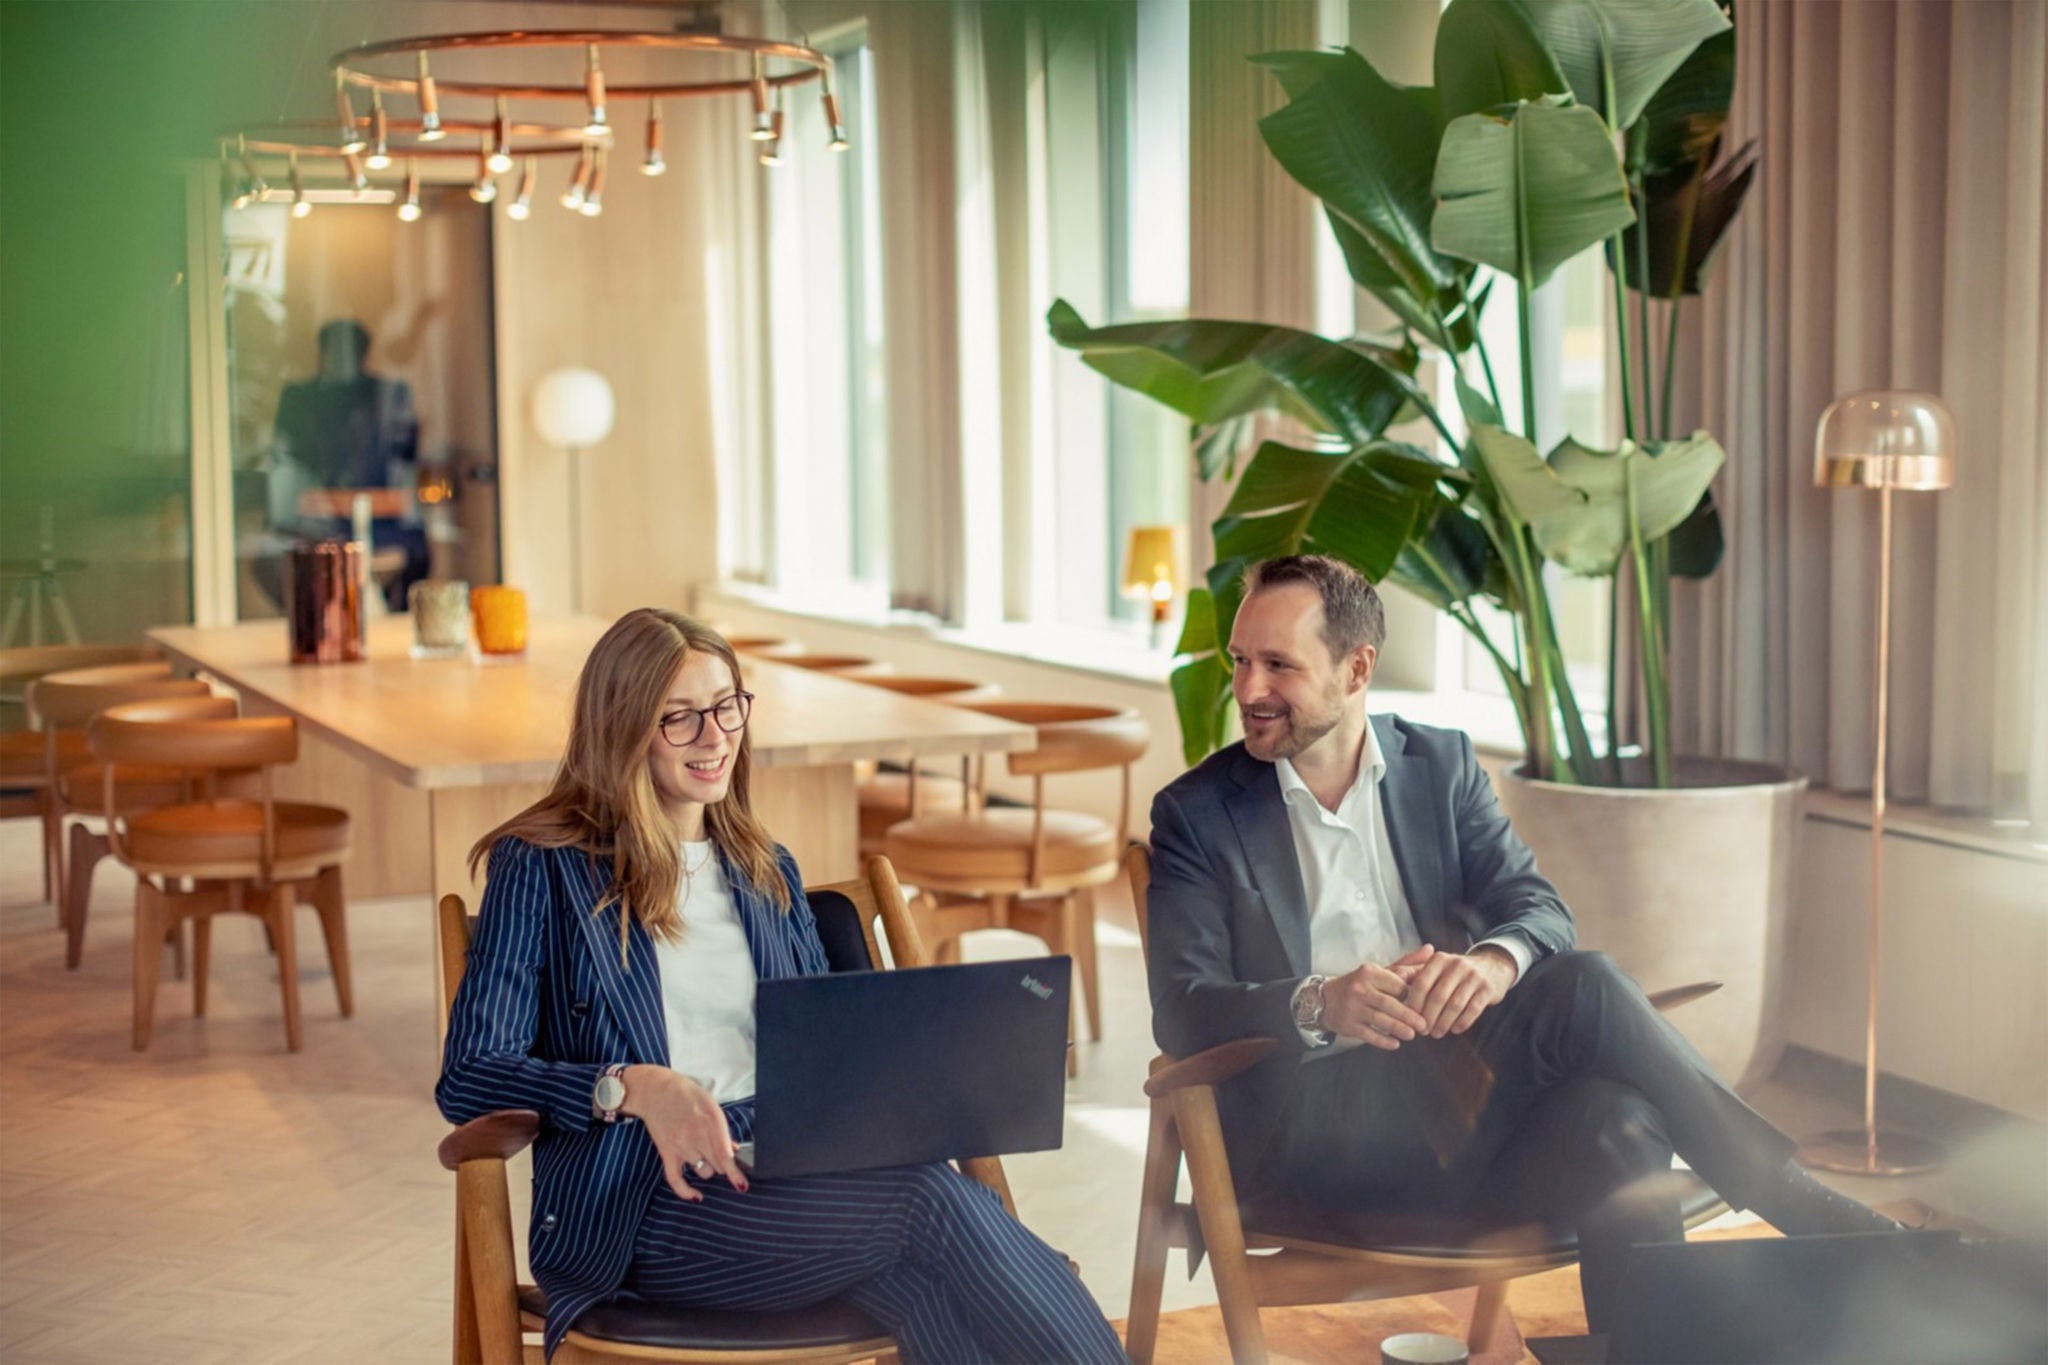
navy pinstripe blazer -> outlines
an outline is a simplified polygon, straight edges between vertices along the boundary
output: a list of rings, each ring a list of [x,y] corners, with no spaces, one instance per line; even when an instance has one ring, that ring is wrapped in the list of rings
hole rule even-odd
[[[656,1147],[638,1122],[603,1123],[592,1115],[595,1084],[606,1064],[669,1065],[666,1024],[653,941],[637,921],[629,919],[627,965],[620,964],[618,904],[595,916],[605,874],[581,850],[541,848],[509,837],[492,847],[476,931],[452,1010],[436,1100],[445,1118],[457,1125],[498,1109],[532,1109],[543,1117],[535,1147],[530,1253],[536,1279],[549,1298],[544,1344],[550,1354],[585,1309],[612,1296],[625,1277],[641,1219],[663,1177]],[[792,896],[792,910],[784,915],[720,852],[758,976],[765,979],[824,973],[828,964],[794,859],[778,846],[778,865]],[[752,1138],[753,1106],[751,1099],[725,1107],[736,1142]]]

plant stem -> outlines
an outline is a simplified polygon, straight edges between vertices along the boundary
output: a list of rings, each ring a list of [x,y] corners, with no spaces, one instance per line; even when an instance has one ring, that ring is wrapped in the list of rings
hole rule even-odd
[[[1639,648],[1642,656],[1649,735],[1647,743],[1655,785],[1663,789],[1672,786],[1672,762],[1668,740],[1669,714],[1661,630],[1656,618],[1649,555],[1643,539],[1637,503],[1634,464],[1624,463],[1624,482],[1630,549],[1636,577],[1640,635]]]
[[[1638,296],[1641,345],[1641,407],[1642,423],[1646,436],[1654,414],[1651,389],[1654,360],[1650,339],[1649,300],[1650,272],[1645,190],[1640,173],[1632,177],[1632,185],[1639,207],[1635,227],[1635,234],[1638,257]]]
[[[1670,312],[1664,364],[1662,420],[1662,439],[1672,439],[1673,380],[1678,337],[1679,305],[1690,264],[1690,249],[1701,187],[1708,160],[1707,154],[1696,159],[1684,202],[1668,300]]]
[[[1669,315],[1662,385],[1661,439],[1668,441],[1672,438],[1673,387],[1679,327],[1679,299],[1674,295],[1668,302]]]
[[[1620,740],[1618,692],[1619,664],[1620,583],[1618,569],[1609,576],[1609,629],[1606,668],[1607,693],[1606,706],[1607,741],[1606,764],[1610,782],[1616,786],[1622,785],[1618,753]]]
[[[1625,265],[1624,261],[1625,239],[1623,231],[1618,228],[1611,240],[1614,254],[1613,280],[1622,417],[1625,437],[1632,441],[1636,439],[1636,425],[1631,395],[1630,347],[1626,305]]]

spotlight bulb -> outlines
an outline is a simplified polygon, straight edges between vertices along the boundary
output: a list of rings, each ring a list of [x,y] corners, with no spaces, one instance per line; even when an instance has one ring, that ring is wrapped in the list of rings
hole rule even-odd
[[[494,125],[491,132],[486,135],[486,145],[489,150],[487,164],[492,174],[502,174],[510,170],[514,161],[509,150],[511,142],[511,131],[506,101],[502,96],[496,100]]]
[[[305,190],[297,154],[295,151],[289,158],[289,180],[292,194],[291,217],[304,219],[310,214],[311,206],[305,197]]]
[[[756,141],[766,141],[774,135],[769,104],[769,90],[762,58],[757,54],[753,60],[753,72],[749,89],[755,123],[750,131],[750,137]]]
[[[846,152],[849,148],[849,144],[836,94],[827,85],[822,97],[826,121],[830,131],[829,149],[836,152]]]
[[[350,155],[363,151],[366,145],[361,133],[347,90],[343,73],[337,68],[335,75],[335,91],[340,133],[338,147],[342,153]]]
[[[587,48],[586,94],[587,110],[587,122],[583,131],[588,136],[601,136],[608,132],[606,104],[606,89],[597,46],[591,43]]]
[[[381,91],[373,89],[371,121],[372,125],[372,141],[365,162],[368,168],[376,170],[386,169],[393,163],[388,148],[388,119],[381,100]]]
[[[665,172],[666,166],[663,150],[663,121],[660,100],[650,100],[648,119],[646,127],[646,149],[641,169],[644,175],[657,176]]]
[[[525,158],[525,163],[515,199],[507,208],[508,217],[516,221],[524,221],[530,215],[532,198],[537,177],[537,157],[529,153]]]
[[[433,142],[441,140],[446,136],[439,113],[437,88],[430,72],[427,54],[421,51],[418,55],[418,95],[421,113],[421,127],[418,135],[420,142]]]
[[[421,208],[419,200],[419,181],[417,163],[414,159],[408,158],[406,165],[405,196],[397,211],[400,220],[408,223],[416,221],[421,217]]]

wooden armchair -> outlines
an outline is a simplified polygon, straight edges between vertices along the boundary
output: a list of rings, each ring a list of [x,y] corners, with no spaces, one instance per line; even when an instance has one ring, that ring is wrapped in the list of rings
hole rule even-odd
[[[1167,1254],[1173,1246],[1187,1249],[1192,1270],[1206,1244],[1231,1354],[1237,1365],[1260,1365],[1268,1359],[1260,1317],[1261,1307],[1344,1302],[1433,1292],[1476,1285],[1480,1288],[1467,1335],[1472,1354],[1487,1350],[1511,1279],[1571,1264],[1577,1257],[1576,1238],[1553,1229],[1452,1218],[1428,1218],[1303,1208],[1279,1202],[1242,1203],[1233,1182],[1216,1102],[1216,1088],[1249,1070],[1278,1044],[1270,1038],[1236,1040],[1184,1059],[1156,1057],[1144,1088],[1152,1107],[1125,1349],[1134,1365],[1149,1365],[1154,1356]],[[1149,847],[1134,842],[1125,857],[1141,940],[1148,934]],[[1687,1228],[1713,1217],[1727,1207],[1711,1190],[1698,1183],[1682,1205]],[[1719,989],[1716,982],[1662,992],[1651,1001],[1664,1010]],[[1177,1201],[1183,1157],[1191,1179],[1192,1204]]]
[[[583,1314],[557,1351],[556,1365],[589,1365],[621,1358],[709,1365],[774,1365],[897,1360],[894,1342],[878,1323],[841,1299],[782,1314],[682,1308],[638,1302],[604,1303]],[[475,1119],[450,1132],[439,1146],[439,1161],[457,1175],[454,1365],[540,1360],[540,1346],[524,1344],[522,1334],[541,1332],[547,1307],[543,1291],[517,1281],[506,1161],[537,1137],[540,1117],[531,1111],[501,1111]],[[833,972],[924,966],[925,954],[888,860],[874,858],[863,879],[806,889]],[[474,922],[460,897],[448,894],[438,904],[444,998],[452,1003],[460,983]],[[997,1157],[960,1161],[961,1170],[993,1189],[1014,1216],[1014,1201]]]

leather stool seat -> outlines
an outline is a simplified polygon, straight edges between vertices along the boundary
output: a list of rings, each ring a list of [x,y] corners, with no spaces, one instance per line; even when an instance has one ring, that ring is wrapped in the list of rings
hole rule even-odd
[[[931,814],[901,821],[887,830],[885,851],[905,882],[922,885],[926,882],[994,889],[1006,884],[1025,885],[1029,874],[1034,815],[1030,809],[990,809],[972,814]],[[1041,882],[1060,882],[1100,870],[1105,881],[1116,875],[1120,853],[1116,830],[1104,820],[1080,812],[1049,810],[1043,814],[1044,850],[1038,873]]]
[[[12,786],[27,778],[40,786],[45,774],[46,738],[40,731],[12,731],[0,735],[0,781]],[[56,741],[59,771],[92,761],[85,734],[77,730],[60,730]]]
[[[808,1308],[769,1313],[682,1307],[639,1301],[601,1303],[583,1312],[571,1330],[597,1340],[645,1347],[709,1352],[780,1351],[795,1353],[869,1342],[890,1343],[889,1333],[865,1313],[842,1299],[831,1299]],[[547,1303],[545,1292],[536,1286],[520,1285],[519,1304],[522,1311],[544,1320]]]
[[[890,827],[910,815],[909,774],[900,772],[879,772],[860,781],[858,788],[860,837],[862,848],[879,850]],[[920,773],[918,780],[918,804],[920,814],[956,814],[961,812],[967,787],[959,778]]]
[[[129,857],[138,864],[160,867],[260,863],[263,831],[263,808],[260,802],[230,799],[160,807],[125,821],[125,841]],[[283,801],[273,803],[276,820],[276,862],[281,868],[311,862],[332,863],[348,851],[350,839],[349,812],[335,807]]]

